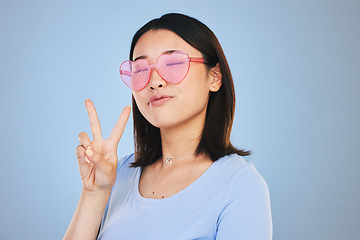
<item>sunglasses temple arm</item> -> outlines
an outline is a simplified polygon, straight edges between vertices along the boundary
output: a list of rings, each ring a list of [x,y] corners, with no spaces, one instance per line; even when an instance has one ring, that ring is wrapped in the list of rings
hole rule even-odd
[[[207,63],[204,58],[189,57],[189,62],[206,63]]]

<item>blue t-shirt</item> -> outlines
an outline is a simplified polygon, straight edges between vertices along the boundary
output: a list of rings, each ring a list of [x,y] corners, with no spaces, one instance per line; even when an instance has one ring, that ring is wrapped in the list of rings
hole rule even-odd
[[[121,239],[130,240],[134,239],[179,240],[209,239],[214,240],[267,240],[272,239],[272,223],[269,193],[267,184],[251,163],[247,163],[244,159],[235,154],[224,156],[216,161],[195,181],[183,190],[167,198],[161,199],[153,199],[145,198],[140,195],[138,185],[141,172],[141,168],[130,168],[130,163],[134,162],[134,154],[118,160],[117,177],[107,206],[104,213],[99,232],[98,239],[107,240]]]

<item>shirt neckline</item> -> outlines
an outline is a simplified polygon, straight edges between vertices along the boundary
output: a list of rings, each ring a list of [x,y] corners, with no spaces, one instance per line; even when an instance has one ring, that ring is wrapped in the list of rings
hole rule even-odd
[[[146,198],[142,196],[141,195],[139,191],[139,183],[141,172],[141,168],[139,167],[136,169],[135,180],[133,184],[133,191],[132,191],[134,195],[136,200],[149,202],[156,203],[162,203],[174,200],[181,197],[181,196],[186,195],[187,192],[189,192],[202,182],[223,162],[222,160],[228,156],[230,155],[226,155],[212,163],[212,165],[202,174],[192,183],[182,190],[168,197],[161,199]]]

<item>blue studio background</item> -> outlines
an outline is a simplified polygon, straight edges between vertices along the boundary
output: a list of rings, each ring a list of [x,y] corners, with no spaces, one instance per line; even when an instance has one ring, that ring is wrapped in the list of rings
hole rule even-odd
[[[306,0],[204,1],[132,1],[115,0],[93,1],[0,0],[0,193],[0,239],[62,239],[76,207],[82,186],[75,155],[78,134],[82,131],[91,132],[84,103],[85,98],[91,98],[98,110],[104,137],[109,135],[123,107],[131,103],[131,92],[122,82],[118,73],[119,64],[127,58],[131,39],[136,30],[148,21],[168,12],[181,12],[197,18],[210,27],[218,37],[227,56],[235,81],[237,96],[236,116],[231,140],[238,147],[253,150],[253,155],[246,159],[253,163],[266,180],[270,189],[275,239],[285,240],[324,239],[359,239],[360,165],[359,161],[360,129],[360,58],[360,1],[342,0]],[[118,148],[119,156],[133,152],[132,125],[130,120]]]

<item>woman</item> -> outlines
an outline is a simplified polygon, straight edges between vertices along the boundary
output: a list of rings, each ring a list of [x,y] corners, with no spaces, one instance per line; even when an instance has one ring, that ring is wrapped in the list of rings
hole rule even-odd
[[[100,124],[94,106],[90,100],[85,101],[94,138],[92,142],[86,133],[80,133],[79,138],[80,144],[76,150],[83,187],[78,206],[64,239],[249,239],[272,239],[272,226],[269,195],[267,185],[252,164],[247,163],[241,156],[249,155],[249,152],[236,149],[229,141],[234,114],[235,98],[233,82],[227,62],[221,47],[214,34],[203,24],[197,20],[181,14],[167,14],[147,23],[134,36],[130,51],[130,61],[125,61],[120,68],[120,74],[124,82],[132,89],[135,145],[135,154],[117,159],[117,146],[130,113],[130,107],[125,108],[108,139],[102,139]]]

